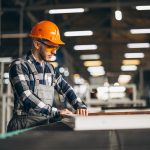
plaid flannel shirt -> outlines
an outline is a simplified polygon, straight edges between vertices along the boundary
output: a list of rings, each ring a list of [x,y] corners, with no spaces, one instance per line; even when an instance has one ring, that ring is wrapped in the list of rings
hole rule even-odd
[[[44,67],[42,67],[40,63],[39,63],[35,60],[30,51],[25,57],[24,61],[21,61],[21,59],[17,59],[11,63],[10,68],[9,75],[11,84],[12,84],[14,95],[14,112],[18,110],[18,109],[23,111],[24,112],[28,112],[30,108],[34,109],[35,112],[45,114],[53,117],[60,116],[59,111],[52,106],[49,105],[42,102],[38,96],[33,93],[35,83],[33,74],[27,62],[28,60],[32,62],[35,66],[40,76],[40,81],[39,79],[40,84],[48,85],[52,85],[52,82],[54,82],[51,77],[52,73],[50,68],[45,61]],[[79,102],[79,99],[74,92],[72,88],[63,78],[61,74],[55,72],[55,85],[54,87],[56,91],[60,94],[64,96],[64,98],[68,100],[68,102],[72,105],[74,109],[81,108],[86,108],[86,107],[83,103]]]

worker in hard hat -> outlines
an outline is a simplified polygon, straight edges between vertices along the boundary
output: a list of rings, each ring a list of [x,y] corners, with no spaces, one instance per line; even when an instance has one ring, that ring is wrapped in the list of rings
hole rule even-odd
[[[10,131],[27,128],[40,125],[44,125],[49,123],[55,121],[61,120],[64,115],[73,113],[67,109],[58,110],[60,109],[53,107],[54,95],[54,89],[60,94],[64,96],[76,111],[75,112],[76,114],[85,116],[89,114],[86,107],[82,102],[77,96],[70,85],[64,80],[61,74],[57,73],[52,65],[48,62],[52,56],[56,53],[59,48],[59,45],[64,45],[65,43],[61,40],[60,35],[59,29],[58,29],[57,25],[50,21],[45,20],[38,23],[33,27],[29,36],[33,39],[33,45],[32,49],[25,57],[19,58],[12,62],[10,66],[10,73],[9,71],[10,81],[13,89],[14,95],[14,105],[13,116],[8,125],[7,131]]]

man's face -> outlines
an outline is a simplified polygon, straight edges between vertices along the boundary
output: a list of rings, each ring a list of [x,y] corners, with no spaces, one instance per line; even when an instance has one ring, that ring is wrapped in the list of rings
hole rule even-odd
[[[57,50],[58,50],[59,46],[60,45],[56,45],[55,43],[55,45],[51,43],[48,41],[44,41],[40,40],[42,41],[37,41],[40,42],[41,47],[40,45],[40,47],[39,54],[42,59],[46,61],[50,61],[52,56],[55,55]]]

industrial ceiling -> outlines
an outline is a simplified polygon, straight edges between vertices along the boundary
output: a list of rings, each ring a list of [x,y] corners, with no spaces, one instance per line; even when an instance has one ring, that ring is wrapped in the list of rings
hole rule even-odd
[[[84,78],[88,81],[91,76],[84,65],[84,61],[80,59],[80,56],[84,54],[97,54],[100,56],[99,60],[101,61],[104,68],[105,72],[104,76],[107,77],[109,82],[113,83],[117,82],[119,74],[124,74],[131,75],[133,79],[139,72],[140,69],[146,70],[150,70],[150,48],[149,44],[150,38],[150,34],[146,33],[140,34],[135,34],[131,33],[130,29],[146,29],[150,28],[150,10],[146,10],[140,11],[136,9],[136,6],[146,5],[150,5],[150,1],[148,0],[136,1],[138,0],[91,0],[53,0],[1,0],[0,11],[0,31],[1,35],[0,48],[0,57],[11,57],[15,58],[24,54],[31,49],[31,40],[27,36],[31,29],[33,25],[39,21],[44,20],[50,20],[56,23],[59,27],[62,35],[62,39],[66,44],[61,48],[62,52],[60,50],[58,57],[64,59],[58,63],[63,66],[67,64],[71,74],[78,73]],[[128,59],[124,57],[125,53],[132,53],[134,52],[140,52],[144,53],[144,58],[140,58],[140,63],[136,66],[139,68],[135,71],[122,71],[121,68],[123,61]],[[85,8],[85,12],[82,13],[49,14],[48,11],[52,9],[63,9],[70,8]],[[67,37],[63,35],[67,31],[80,31],[83,30],[88,30],[93,31],[93,36],[85,36]],[[97,45],[97,50],[87,50],[83,51],[79,50],[74,50],[74,45],[87,45],[92,44]],[[145,48],[132,48],[126,45],[130,43],[146,43],[149,45]],[[115,10],[120,10],[122,13],[122,20],[116,20],[115,15]],[[72,63],[67,63],[67,60]]]

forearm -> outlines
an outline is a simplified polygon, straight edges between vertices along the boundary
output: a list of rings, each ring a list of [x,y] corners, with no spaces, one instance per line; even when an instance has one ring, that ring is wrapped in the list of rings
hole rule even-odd
[[[75,110],[77,110],[79,108],[86,108],[86,107],[82,102],[80,98],[78,97],[77,96],[74,91],[72,87],[63,79],[61,75],[57,78],[56,82],[57,80],[55,87],[55,88],[59,94],[63,95],[64,98],[68,100],[68,102],[72,105]]]

